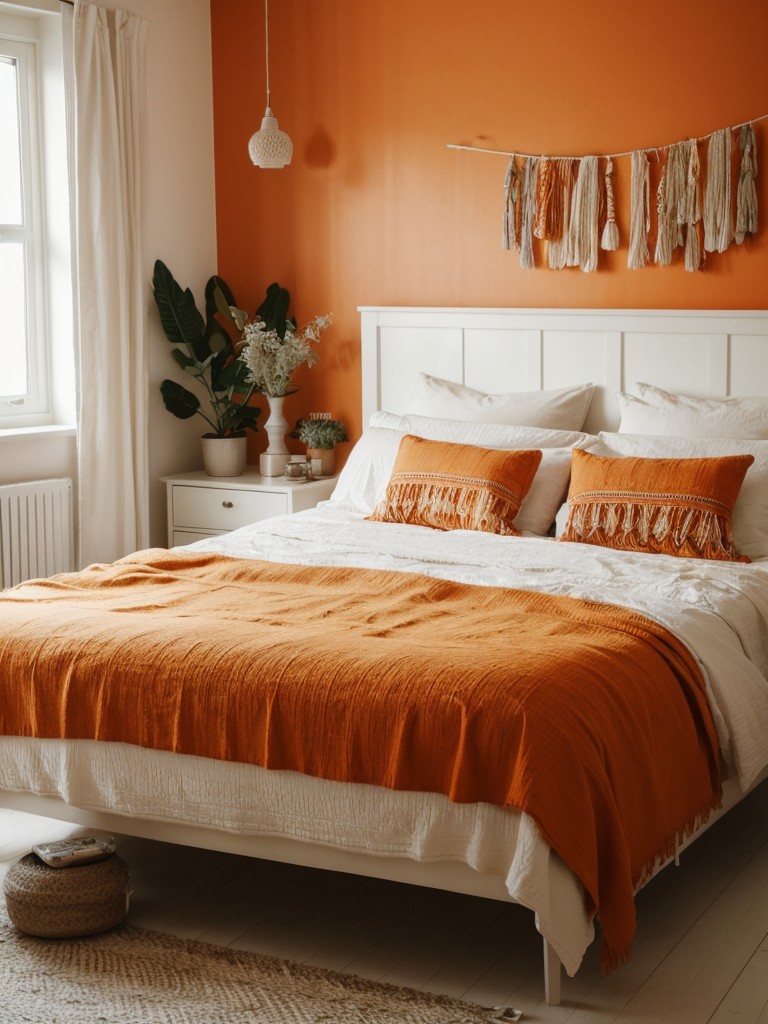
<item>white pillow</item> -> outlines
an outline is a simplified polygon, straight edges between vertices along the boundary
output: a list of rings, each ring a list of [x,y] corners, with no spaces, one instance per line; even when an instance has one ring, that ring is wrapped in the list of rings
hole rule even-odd
[[[768,439],[768,398],[753,397],[697,398],[675,394],[649,384],[638,382],[639,397],[619,392],[618,397],[621,414],[620,433],[653,434],[691,438],[723,438]]]
[[[384,411],[377,411],[370,416],[369,425],[373,427],[384,427],[412,434],[432,440],[472,444],[488,448],[513,449],[569,447],[584,444],[594,436],[578,430],[565,430],[523,425],[512,425],[499,423],[475,422],[449,418],[438,418],[413,414],[400,415]]]
[[[752,454],[755,460],[748,470],[734,507],[732,525],[737,551],[753,560],[768,556],[768,440],[713,438],[690,439],[682,437],[659,437],[603,432],[589,442],[578,446],[597,455],[654,458],[695,458],[745,454]]]
[[[580,430],[584,422],[594,389],[591,383],[562,389],[500,394],[488,394],[458,383],[419,373],[407,407],[408,413],[431,417],[475,422],[530,426],[566,430]]]
[[[524,498],[513,525],[523,532],[544,536],[548,534],[554,522],[556,513],[567,493],[571,468],[571,447],[564,448],[541,448],[542,458],[531,485]],[[516,446],[519,450],[524,446]]]
[[[493,424],[480,424],[445,421],[413,416],[403,417],[380,411],[371,417],[371,425],[352,449],[331,497],[331,502],[350,510],[369,514],[384,495],[401,439],[406,434],[412,434],[429,439],[472,444],[489,448],[515,450],[542,449],[542,461],[515,520],[515,526],[522,531],[546,536],[566,493],[570,474],[570,454],[572,445],[585,443],[591,438],[589,434]]]
[[[370,426],[353,446],[340,473],[329,501],[346,509],[368,515],[384,495],[392,470],[399,443],[404,432]]]

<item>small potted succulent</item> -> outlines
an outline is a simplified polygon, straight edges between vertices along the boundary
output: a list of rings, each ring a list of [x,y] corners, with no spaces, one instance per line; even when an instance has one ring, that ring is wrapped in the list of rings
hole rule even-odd
[[[333,475],[335,468],[335,446],[337,442],[344,442],[348,440],[346,428],[341,421],[333,419],[331,413],[313,413],[307,418],[298,420],[295,427],[290,436],[303,442],[307,447],[307,456],[311,459],[320,459],[322,476]]]

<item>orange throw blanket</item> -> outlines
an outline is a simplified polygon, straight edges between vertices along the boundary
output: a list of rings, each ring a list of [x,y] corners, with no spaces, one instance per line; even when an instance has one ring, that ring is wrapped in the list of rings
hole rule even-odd
[[[291,770],[327,779],[447,794],[454,802],[481,801],[524,810],[585,886],[589,907],[603,922],[603,961],[608,968],[627,957],[635,925],[633,889],[673,847],[676,833],[685,834],[703,821],[720,797],[718,744],[700,672],[686,647],[655,622],[615,606],[515,590],[479,587],[397,572],[283,565],[193,552],[151,550],[108,565],[21,586],[0,595],[0,731],[9,735],[98,739]]]

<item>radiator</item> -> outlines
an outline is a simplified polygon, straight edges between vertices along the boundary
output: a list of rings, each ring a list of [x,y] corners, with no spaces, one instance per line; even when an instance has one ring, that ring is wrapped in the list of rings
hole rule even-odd
[[[0,485],[0,586],[9,587],[31,578],[41,577],[74,570],[71,479],[51,479],[17,484]]]

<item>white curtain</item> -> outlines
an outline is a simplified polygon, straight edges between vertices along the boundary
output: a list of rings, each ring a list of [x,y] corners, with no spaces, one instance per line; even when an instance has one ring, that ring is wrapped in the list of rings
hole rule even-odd
[[[74,8],[62,3],[67,105],[73,267],[75,351],[77,372],[79,527],[79,564],[113,560],[149,544],[147,401],[148,394],[146,296],[140,233],[140,173],[143,58],[147,21],[123,11],[108,10],[76,0]]]

